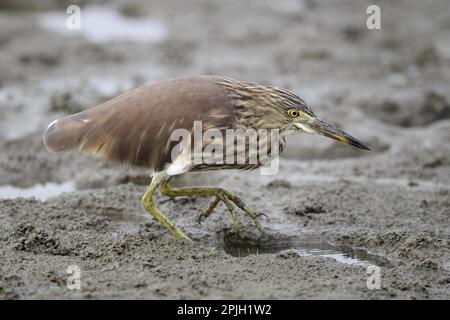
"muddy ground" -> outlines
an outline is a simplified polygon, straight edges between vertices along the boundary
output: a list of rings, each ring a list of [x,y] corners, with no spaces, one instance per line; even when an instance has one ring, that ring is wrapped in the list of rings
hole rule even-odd
[[[150,39],[113,39],[94,41],[84,34],[74,36],[46,25],[50,12],[64,14],[65,6],[50,0],[29,7],[26,1],[3,1],[0,16],[0,197],[0,252],[0,297],[5,299],[74,298],[214,299],[218,298],[279,299],[319,298],[394,299],[450,299],[450,4],[446,1],[382,1],[382,30],[368,30],[365,25],[367,1],[245,1],[165,1],[97,2],[123,19],[158,21],[164,30]],[[321,117],[335,123],[370,146],[373,152],[364,152],[318,137],[306,135],[290,137],[277,176],[262,176],[257,172],[225,172],[184,176],[178,184],[217,184],[241,194],[249,206],[268,215],[260,219],[265,229],[262,236],[243,215],[244,227],[236,232],[223,204],[202,226],[197,223],[197,216],[207,208],[210,199],[156,197],[159,208],[192,236],[194,243],[175,239],[147,214],[138,201],[149,180],[146,172],[86,157],[75,152],[49,154],[40,139],[48,123],[65,114],[80,111],[139,84],[186,74],[216,74],[289,88],[304,98]],[[37,198],[16,198],[4,193],[6,187],[26,188],[47,183],[73,183],[77,189],[42,201]],[[67,268],[73,264],[81,268],[81,290],[67,289]],[[380,267],[381,289],[367,288],[369,264]],[[83,10],[90,10],[85,1],[79,3]],[[99,28],[113,28],[105,22]]]

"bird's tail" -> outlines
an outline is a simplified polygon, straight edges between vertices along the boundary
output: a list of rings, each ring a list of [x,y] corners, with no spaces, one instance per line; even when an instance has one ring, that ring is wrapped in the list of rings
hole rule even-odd
[[[67,150],[74,149],[79,147],[83,136],[86,131],[86,127],[87,123],[82,118],[78,116],[80,114],[73,114],[54,121],[49,125],[44,134],[43,139],[44,143],[48,150],[55,152]]]

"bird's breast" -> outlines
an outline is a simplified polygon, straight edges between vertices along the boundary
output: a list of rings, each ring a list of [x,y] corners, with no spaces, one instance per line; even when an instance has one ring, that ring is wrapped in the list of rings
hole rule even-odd
[[[228,169],[237,169],[252,170],[258,168],[280,154],[284,149],[286,143],[284,137],[274,132],[261,130],[247,131],[228,129],[213,137],[207,134],[205,139],[202,140],[200,148],[198,144],[193,146],[190,160],[193,163],[192,170],[196,171]]]

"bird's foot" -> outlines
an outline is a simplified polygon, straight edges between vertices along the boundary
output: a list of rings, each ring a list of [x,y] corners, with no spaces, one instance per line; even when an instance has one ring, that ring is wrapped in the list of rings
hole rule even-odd
[[[171,188],[169,179],[160,185],[160,191],[165,195],[170,197],[185,196],[214,196],[215,198],[206,211],[199,216],[198,221],[200,223],[212,213],[217,206],[219,202],[223,202],[230,212],[234,227],[239,230],[241,223],[236,214],[235,206],[241,209],[244,213],[250,217],[258,230],[262,232],[262,227],[258,220],[259,215],[260,216],[264,214],[255,214],[240,198],[233,193],[222,188],[206,187],[178,188]]]
[[[231,201],[226,195],[220,194],[222,195],[216,195],[216,197],[205,212],[202,213],[198,218],[198,223],[201,224],[203,220],[210,216],[220,201],[222,201],[230,212],[234,228],[237,230],[241,227],[241,223],[236,214],[236,210]]]
[[[254,212],[237,196],[233,193],[223,189],[217,189],[216,197],[210,205],[206,211],[199,216],[198,221],[200,223],[210,215],[216,207],[220,201],[224,202],[224,203],[230,212],[234,228],[237,230],[240,228],[241,224],[236,214],[234,205],[240,208],[245,214],[249,216],[255,225],[258,230],[262,232],[262,227],[258,220],[259,217],[263,215],[268,216],[264,214],[258,214]]]

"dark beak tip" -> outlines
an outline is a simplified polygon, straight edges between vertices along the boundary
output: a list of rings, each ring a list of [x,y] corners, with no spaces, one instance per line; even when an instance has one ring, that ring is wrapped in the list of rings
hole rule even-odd
[[[343,131],[335,128],[331,125],[319,119],[317,123],[310,124],[310,127],[314,129],[318,133],[325,136],[338,141],[351,145],[362,150],[371,151],[371,149],[362,143],[357,139]]]
[[[354,141],[350,141],[350,145],[351,145],[360,149],[368,151],[373,151],[370,148],[360,142],[356,140],[352,140]]]
[[[370,151],[372,150],[357,139],[349,135],[345,135],[345,137],[347,141],[347,143],[357,148],[368,151]]]

